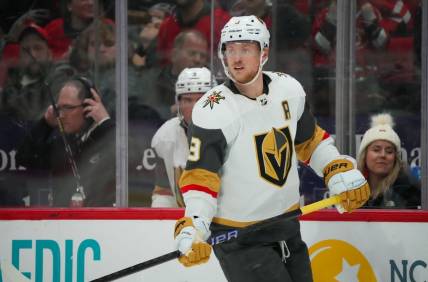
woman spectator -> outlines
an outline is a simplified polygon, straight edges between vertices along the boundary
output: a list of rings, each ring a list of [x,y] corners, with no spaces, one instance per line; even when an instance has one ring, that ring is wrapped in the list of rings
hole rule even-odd
[[[371,128],[366,131],[361,142],[357,158],[358,168],[365,176],[369,183],[371,190],[371,195],[369,200],[364,206],[368,208],[419,208],[421,201],[420,188],[419,183],[413,180],[408,172],[407,165],[403,164],[400,157],[401,143],[399,136],[393,129],[394,123],[390,114],[379,114],[372,117],[372,121]]]
[[[53,19],[45,28],[50,36],[50,44],[52,47],[55,59],[60,60],[68,57],[71,45],[73,40],[80,35],[80,33],[90,26],[96,16],[98,15],[107,23],[113,24],[112,19],[102,18],[103,13],[104,15],[102,1],[98,2],[99,6],[96,6],[94,0],[67,0],[63,0],[64,10],[64,14],[63,18]]]

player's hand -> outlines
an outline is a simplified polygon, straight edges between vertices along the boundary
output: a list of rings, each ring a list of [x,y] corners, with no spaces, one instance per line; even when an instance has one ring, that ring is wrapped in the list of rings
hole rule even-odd
[[[346,156],[341,156],[341,158],[334,160],[327,165],[324,170],[324,176],[325,182],[329,189],[331,195],[340,195],[342,202],[335,206],[340,213],[349,212],[362,206],[370,197],[370,188],[367,181],[359,170],[355,168],[355,161],[353,158]]]
[[[188,267],[196,265],[207,262],[210,256],[212,249],[211,245],[205,242],[205,237],[209,237],[209,230],[207,225],[202,221],[197,218],[183,217],[176,222],[174,233],[175,242],[177,248],[182,254],[179,258],[179,262]]]

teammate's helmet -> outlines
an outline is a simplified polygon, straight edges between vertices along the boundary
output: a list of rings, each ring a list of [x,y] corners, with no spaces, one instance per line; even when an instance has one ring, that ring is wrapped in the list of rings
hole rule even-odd
[[[175,86],[176,94],[176,98],[183,94],[192,93],[205,93],[217,84],[215,80],[211,75],[211,72],[205,67],[200,68],[186,68],[179,74],[178,79]]]
[[[177,108],[177,115],[182,122],[185,127],[187,124],[182,113],[180,106],[179,100],[181,95],[193,93],[200,93],[204,94],[217,84],[216,80],[212,76],[210,71],[205,67],[200,68],[185,68],[179,75],[176,84],[176,93],[175,97]]]
[[[225,45],[227,42],[244,41],[254,41],[259,43],[260,49],[261,51],[265,48],[269,47],[269,43],[270,35],[265,23],[259,18],[253,15],[248,16],[232,17],[226,24],[223,28],[221,32],[221,36],[220,41],[218,48],[218,55],[223,65],[226,75],[233,80],[230,75],[225,65],[224,60],[223,52],[225,51]],[[267,58],[263,61],[261,61],[260,69],[267,62]]]

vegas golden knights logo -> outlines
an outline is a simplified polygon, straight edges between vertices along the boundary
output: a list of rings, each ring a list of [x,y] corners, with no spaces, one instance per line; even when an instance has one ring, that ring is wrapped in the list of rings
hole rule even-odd
[[[282,186],[286,182],[291,166],[293,148],[293,144],[290,132],[288,127],[279,129],[273,128],[267,133],[255,136],[255,141],[260,175],[268,181],[278,186]]]

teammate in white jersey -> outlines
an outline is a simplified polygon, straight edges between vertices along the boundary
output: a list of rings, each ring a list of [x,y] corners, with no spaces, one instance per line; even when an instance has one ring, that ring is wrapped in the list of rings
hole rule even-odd
[[[306,95],[300,83],[287,74],[275,72],[263,72],[262,68],[269,55],[269,33],[264,22],[255,16],[231,17],[222,30],[218,54],[229,80],[207,92],[194,106],[190,131],[190,151],[186,167],[180,179],[180,188],[186,205],[185,216],[177,221],[174,235],[178,250],[183,254],[179,259],[182,264],[189,266],[208,261],[212,246],[204,241],[211,235],[215,239],[237,231],[238,239],[213,246],[227,281],[312,282],[311,268],[306,244],[301,240],[299,220],[285,220],[271,228],[259,230],[250,238],[239,238],[239,229],[299,207],[299,179],[297,169],[298,160],[307,163],[324,179],[332,194],[340,194],[343,201],[337,207],[340,212],[349,211],[359,207],[368,199],[370,192],[367,182],[361,173],[356,169],[355,160],[348,156],[340,155],[328,133],[318,126],[306,102]]]
[[[189,153],[189,149],[186,132],[191,119],[193,106],[203,94],[217,84],[211,73],[206,67],[202,68],[185,68],[179,75],[176,84],[176,103],[178,111],[178,116],[166,121],[158,130],[153,137],[151,145],[154,149],[158,157],[156,167],[156,181],[152,196],[152,207],[168,207],[175,208],[185,206],[180,192],[178,188],[178,180],[186,164],[187,158]]]

